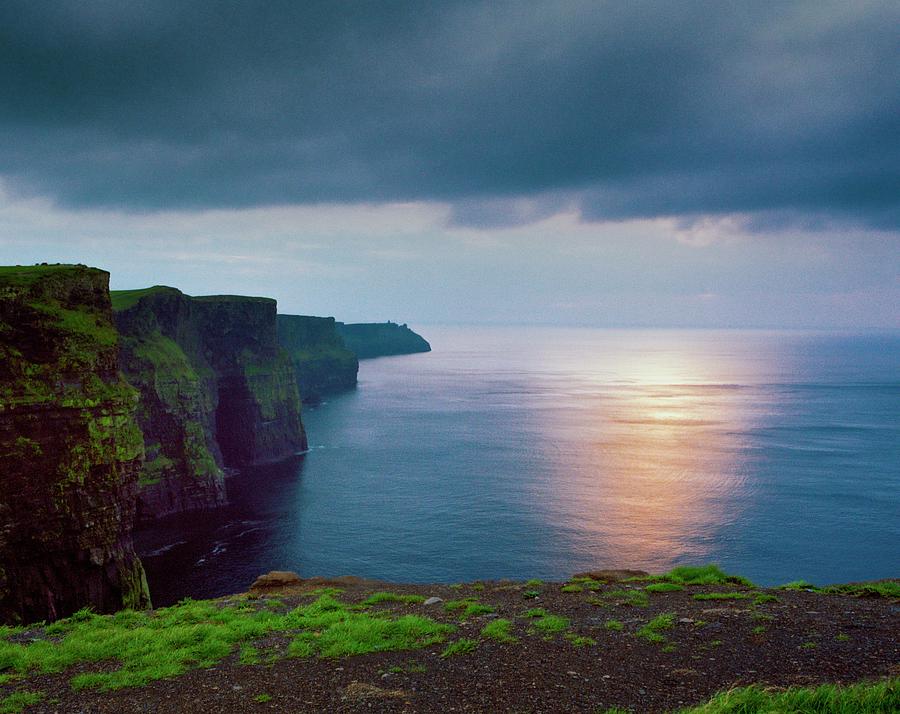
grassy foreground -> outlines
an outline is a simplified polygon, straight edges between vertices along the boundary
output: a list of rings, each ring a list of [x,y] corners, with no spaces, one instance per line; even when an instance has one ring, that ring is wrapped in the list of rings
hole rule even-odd
[[[80,673],[69,680],[73,689],[96,688],[106,690],[140,686],[157,679],[177,676],[194,667],[211,667],[240,647],[241,662],[251,664],[283,657],[338,657],[384,651],[411,649],[441,642],[455,629],[422,616],[408,615],[392,617],[386,613],[367,613],[367,607],[383,600],[372,597],[370,604],[348,605],[335,599],[334,592],[322,592],[312,602],[281,613],[281,603],[269,600],[260,607],[249,601],[235,606],[221,606],[213,601],[185,600],[175,606],[151,612],[124,611],[111,616],[95,615],[86,609],[31,634],[27,643],[11,641],[11,635],[20,634],[25,628],[4,628],[0,633],[0,684],[33,673],[59,673],[79,663],[118,663],[108,671]],[[286,638],[263,653],[252,643],[276,633]]]
[[[900,683],[895,668],[846,667],[874,629],[860,620],[863,606],[882,617],[879,637],[889,637],[894,624],[888,613],[900,597],[897,581],[818,588],[801,582],[768,592],[712,566],[678,568],[664,574],[607,581],[589,573],[560,584],[539,581],[441,586],[397,586],[398,592],[365,586],[308,587],[300,591],[202,601],[185,600],[172,607],[102,616],[86,610],[49,625],[0,627],[0,714],[13,714],[34,707],[42,711],[99,705],[98,711],[116,711],[115,692],[137,691],[159,680],[173,680],[188,696],[197,681],[189,672],[220,673],[228,685],[264,681],[272,667],[296,679],[286,690],[307,686],[318,677],[337,677],[347,668],[366,678],[395,677],[415,682],[417,705],[428,709],[431,677],[452,677],[442,685],[465,704],[470,679],[508,664],[505,686],[517,688],[544,677],[550,694],[558,681],[584,669],[584,679],[572,684],[575,700],[595,701],[602,679],[625,677],[616,697],[591,712],[625,712],[605,707],[628,700],[629,687],[656,686],[662,701],[649,709],[693,713],[809,712],[814,713],[900,712]],[[734,675],[766,665],[758,657],[775,649],[775,669],[750,681],[790,684],[882,678],[849,686],[828,684],[804,688],[728,687],[748,680]],[[666,698],[665,677],[701,683],[698,660],[719,674],[704,687]],[[366,697],[409,697],[411,692],[365,684],[352,691],[353,681],[330,684]],[[251,707],[279,708],[271,688],[253,697]],[[804,663],[788,677],[779,676],[781,655]],[[897,648],[878,644],[868,651],[890,661]],[[534,662],[546,657],[556,665],[538,675],[529,671]],[[701,705],[681,709],[672,703],[701,701],[717,689],[724,690]],[[436,605],[424,604],[433,591],[445,598]],[[648,710],[637,700],[629,705],[631,712]],[[389,653],[411,652],[400,660]]]
[[[682,710],[682,714],[711,714],[792,713],[799,712],[813,714],[883,714],[900,711],[900,678],[885,681],[847,686],[823,685],[812,688],[790,688],[781,692],[754,686],[734,689],[717,695],[708,702],[700,706]]]

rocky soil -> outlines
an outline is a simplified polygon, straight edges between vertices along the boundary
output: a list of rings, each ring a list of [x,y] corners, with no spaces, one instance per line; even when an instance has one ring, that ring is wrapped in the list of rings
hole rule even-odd
[[[379,591],[441,599],[431,603],[384,602],[373,607],[397,613],[421,614],[458,627],[447,642],[416,650],[375,653],[337,659],[279,658],[268,664],[241,665],[236,653],[210,669],[199,669],[140,688],[106,692],[73,692],[68,683],[71,674],[30,678],[28,687],[45,691],[45,699],[28,712],[452,712],[602,712],[614,706],[641,712],[663,712],[702,702],[717,691],[752,683],[779,686],[853,682],[900,675],[900,605],[896,599],[823,594],[801,590],[765,590],[739,585],[690,585],[672,592],[646,592],[647,582],[616,582],[618,575],[595,573],[593,580],[565,584],[490,582],[455,585],[396,585],[351,579],[294,581],[290,578],[261,583],[247,596],[255,606],[293,607],[314,597],[308,593],[326,586],[343,588],[337,598],[354,604]],[[514,641],[498,642],[481,633],[485,626],[499,618],[510,620]],[[552,631],[535,627],[538,618],[525,616],[536,607],[567,620],[563,629]],[[446,603],[466,598],[494,609],[464,618]],[[477,643],[471,652],[442,657],[447,644],[466,637]],[[647,631],[647,624],[667,614],[671,627]],[[696,599],[697,594],[736,593],[737,599]]]

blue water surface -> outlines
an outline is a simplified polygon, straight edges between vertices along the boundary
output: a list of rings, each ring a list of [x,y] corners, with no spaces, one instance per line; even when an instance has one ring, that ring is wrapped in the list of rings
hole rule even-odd
[[[305,576],[350,574],[388,580],[414,582],[537,577],[560,580],[582,569],[616,566],[660,571],[678,564],[716,562],[767,586],[801,578],[820,584],[900,576],[900,335],[746,331],[620,330],[553,328],[421,327],[434,348],[432,353],[362,361],[358,388],[303,413],[310,440],[310,453],[280,464],[247,470],[228,479],[230,506],[220,511],[167,519],[137,537],[156,604],[244,590],[257,575],[268,570],[294,570]]]

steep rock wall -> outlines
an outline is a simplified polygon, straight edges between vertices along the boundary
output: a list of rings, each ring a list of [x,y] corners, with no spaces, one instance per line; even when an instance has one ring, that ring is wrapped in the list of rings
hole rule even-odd
[[[137,417],[144,433],[147,458],[141,477],[139,516],[143,522],[174,512],[214,507],[225,501],[222,467],[239,467],[282,459],[307,448],[295,376],[289,359],[276,342],[275,300],[237,296],[190,297],[175,289],[159,286],[146,290],[113,292],[117,326],[122,335],[122,362],[126,377],[142,393]]]
[[[276,303],[273,299],[236,296],[209,296],[194,298],[198,326],[204,346],[204,356],[216,374],[218,387],[217,438],[226,465],[239,467],[282,459],[307,449],[307,439],[301,419],[300,400],[292,364],[286,352],[277,344]]]
[[[333,317],[321,317],[286,315],[277,315],[277,335],[279,344],[287,351],[294,367],[300,396],[304,403],[317,403],[324,395],[356,387],[359,364],[356,355],[346,347],[336,328],[336,323]]]
[[[121,367],[127,379],[140,393],[137,418],[145,437],[146,458],[139,478],[138,522],[147,522],[170,513],[216,507],[226,501],[221,454],[215,438],[215,415],[218,404],[216,375],[203,357],[203,348],[191,299],[175,289],[158,286],[144,291],[113,292],[116,324],[121,336]]]
[[[37,266],[26,268],[0,268],[0,621],[32,621],[62,617],[88,604],[100,612],[150,605],[144,571],[134,551],[131,536],[137,478],[143,456],[142,437],[134,418],[137,393],[119,377],[117,335],[112,325],[107,272],[81,266]]]

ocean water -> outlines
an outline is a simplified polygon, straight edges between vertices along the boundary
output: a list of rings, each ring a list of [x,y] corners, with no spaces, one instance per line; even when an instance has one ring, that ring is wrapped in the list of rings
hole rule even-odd
[[[156,604],[245,590],[257,575],[272,569],[293,570],[305,576],[350,574],[395,581],[460,581],[508,578],[560,579],[593,567],[628,567],[659,571],[680,564],[714,562],[767,586],[801,578],[820,584],[900,576],[900,334],[838,335],[806,332],[565,329],[557,328],[433,327],[420,330],[433,345],[432,353],[363,361],[357,388],[304,413],[311,449],[305,456],[231,476],[227,484],[232,505],[220,511],[167,519],[137,537]]]

